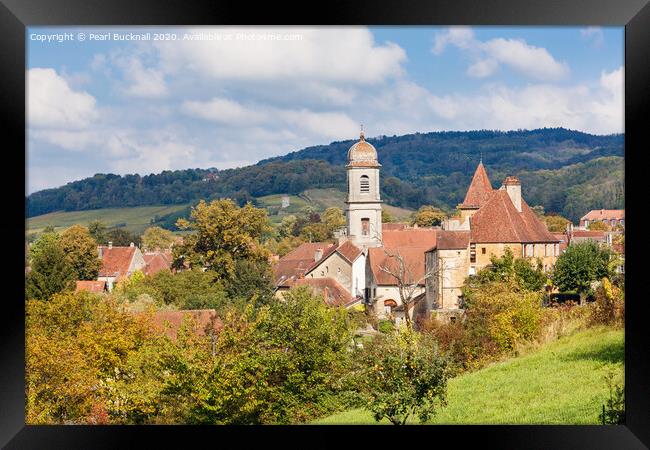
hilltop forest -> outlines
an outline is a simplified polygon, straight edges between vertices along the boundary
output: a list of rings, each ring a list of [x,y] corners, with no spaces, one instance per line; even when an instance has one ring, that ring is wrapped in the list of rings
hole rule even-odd
[[[559,213],[575,222],[591,208],[624,208],[624,135],[597,136],[561,128],[499,132],[501,131],[470,131],[419,133],[401,136],[384,136],[366,139],[377,148],[379,160],[382,165],[381,186],[382,199],[392,205],[410,208],[431,204],[449,211],[462,201],[476,166],[481,157],[494,187],[498,188],[506,175],[517,175],[521,178],[523,195],[531,206],[542,205],[547,213]],[[345,190],[345,167],[347,151],[354,141],[348,140],[310,147],[246,167],[222,170],[212,169],[192,169],[169,171],[144,176],[132,175],[99,174],[55,188],[36,192],[26,198],[27,217],[31,217],[55,211],[75,211],[103,208],[192,203],[199,200],[229,197],[241,204],[262,196],[281,193],[298,194],[310,188],[335,188]]]

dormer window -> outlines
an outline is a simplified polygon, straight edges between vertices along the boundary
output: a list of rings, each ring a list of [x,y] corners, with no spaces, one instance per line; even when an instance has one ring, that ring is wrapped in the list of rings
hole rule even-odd
[[[369,193],[370,191],[370,184],[369,177],[366,175],[362,175],[360,178],[360,192],[363,193]]]

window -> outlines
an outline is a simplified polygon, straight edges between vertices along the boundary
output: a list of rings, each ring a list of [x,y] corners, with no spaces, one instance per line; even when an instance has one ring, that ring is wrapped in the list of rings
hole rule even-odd
[[[544,248],[545,249],[545,253],[544,256],[549,256],[549,245],[551,244],[546,244]]]
[[[362,175],[360,178],[360,192],[363,193],[369,193],[370,191],[370,184],[369,177],[366,175]]]
[[[470,244],[470,262],[472,263],[476,263],[476,244]]]
[[[559,244],[554,244],[554,256],[558,256],[559,254]]]
[[[370,223],[369,222],[369,218],[362,218],[361,221],[362,236],[368,236],[370,233],[369,227]]]
[[[486,248],[484,247],[482,247],[481,251],[482,249],[482,254],[485,255],[486,253]]]

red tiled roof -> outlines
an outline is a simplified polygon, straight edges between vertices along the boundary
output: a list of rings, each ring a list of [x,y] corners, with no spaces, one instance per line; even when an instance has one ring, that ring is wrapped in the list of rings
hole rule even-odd
[[[407,229],[395,230],[384,230],[382,233],[382,242],[385,247],[393,248],[416,247],[426,247],[426,249],[430,248],[436,244],[436,233],[441,230],[432,228],[405,228]]]
[[[145,253],[143,256],[145,262],[145,266],[143,270],[145,275],[152,275],[163,270],[170,270],[171,266],[171,253],[163,252],[157,252],[155,253]]]
[[[208,334],[217,333],[223,328],[223,324],[214,309],[204,309],[200,310],[158,311],[154,313],[152,324],[153,328],[158,332],[165,332],[169,338],[175,339],[185,317],[188,316],[194,321],[194,330],[197,334],[202,336]]]
[[[413,247],[391,248],[384,247],[370,248],[368,255],[371,270],[378,285],[398,285],[397,279],[380,268],[383,267],[398,274],[399,262],[398,257],[390,255],[399,255],[403,258],[406,270],[405,271],[406,282],[410,283],[418,281],[425,276],[425,252],[430,247]],[[419,283],[424,286],[424,280]]]
[[[522,198],[521,202],[522,212],[517,211],[508,194],[504,189],[493,191],[489,199],[470,219],[471,241],[478,243],[520,243],[543,242],[559,242],[546,228]]]
[[[356,260],[358,256],[363,252],[356,246],[350,241],[346,241],[335,250],[348,261],[352,263]]]
[[[382,223],[382,231],[388,231],[401,230],[406,229],[408,225],[404,223]]]
[[[117,247],[113,246],[112,248],[104,247],[100,247],[100,251],[102,262],[102,267],[99,272],[99,276],[104,277],[112,277],[127,274],[135,253],[137,247]]]
[[[625,254],[625,249],[623,244],[612,244],[612,249],[617,253],[623,255]]]
[[[606,239],[605,232],[601,230],[579,230],[573,229],[572,234],[573,238],[587,238],[604,240]]]
[[[344,306],[344,307],[356,302],[355,298],[351,296],[349,292],[334,279],[327,277],[325,278],[309,278],[299,279],[292,282],[290,286],[301,286],[306,285],[311,287],[315,291],[322,295],[326,303],[331,306]]]
[[[99,293],[104,292],[106,288],[106,281],[84,280],[77,280],[76,285],[75,292],[88,291],[86,292]]]
[[[625,219],[625,210],[609,210],[601,209],[599,210],[592,210],[582,217],[581,220],[598,220]]]
[[[337,245],[327,242],[319,242],[315,243],[304,243],[289,253],[278,260],[278,262],[273,267],[276,285],[285,286],[288,280],[300,278],[311,269],[316,264],[315,255],[316,251],[320,249],[323,253],[321,260],[336,250]]]
[[[468,248],[470,239],[470,231],[452,230],[439,230],[437,234],[437,245],[434,247],[441,250],[464,249]]]
[[[493,190],[492,186],[484,166],[481,161],[478,166],[473,177],[463,202],[458,208],[478,208],[484,205],[489,199]]]

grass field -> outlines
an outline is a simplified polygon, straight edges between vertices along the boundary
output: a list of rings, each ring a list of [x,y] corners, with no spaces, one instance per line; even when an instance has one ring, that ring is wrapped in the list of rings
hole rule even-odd
[[[608,396],[608,388],[603,377],[612,367],[619,376],[618,383],[623,384],[624,336],[623,331],[606,328],[593,328],[560,339],[526,355],[495,364],[476,372],[466,374],[450,380],[448,387],[448,405],[437,414],[429,423],[436,424],[599,424],[598,416]],[[318,420],[313,424],[376,424],[370,413],[363,409],[354,409]],[[411,423],[418,423],[416,418]]]
[[[188,205],[151,206],[122,208],[111,208],[82,211],[62,212],[55,212],[27,219],[27,234],[40,233],[46,227],[52,225],[57,232],[76,224],[86,225],[93,220],[100,220],[110,227],[120,224],[126,224],[125,229],[140,234],[150,225],[150,220],[156,215],[160,216],[181,210]],[[302,195],[290,195],[290,207],[282,209],[281,204],[282,194],[275,194],[257,198],[260,207],[267,208],[271,222],[278,225],[284,216],[301,212],[306,206],[310,205],[318,212],[322,212],[329,207],[335,206],[344,209],[345,193],[335,189],[314,189],[305,191]],[[396,207],[384,204],[383,207],[394,217],[398,219],[405,219],[411,214],[411,210]]]
[[[105,223],[109,227],[119,224],[126,223],[125,228],[133,232],[141,233],[150,224],[150,220],[156,215],[161,216],[180,210],[188,206],[183,204],[181,205],[152,206],[121,208],[112,208],[82,211],[62,212],[55,212],[27,219],[27,229],[28,233],[39,233],[47,226],[54,226],[57,231],[64,229],[75,224],[80,224],[85,226],[90,222],[94,220],[99,220]]]

